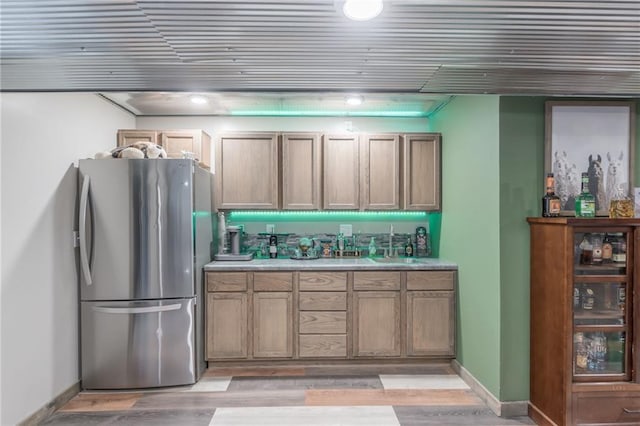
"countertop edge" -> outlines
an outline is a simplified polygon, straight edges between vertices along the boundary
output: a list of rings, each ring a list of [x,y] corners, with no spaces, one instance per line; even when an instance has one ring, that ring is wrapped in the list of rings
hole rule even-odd
[[[289,270],[293,271],[304,270],[313,271],[332,270],[368,270],[372,271],[379,270],[408,270],[458,270],[457,264],[446,260],[433,258],[422,258],[407,264],[405,258],[398,258],[398,262],[392,261],[379,262],[366,258],[359,258],[355,259],[324,259],[304,260],[282,259],[255,259],[248,261],[212,261],[204,266],[204,272],[227,271],[284,271]]]

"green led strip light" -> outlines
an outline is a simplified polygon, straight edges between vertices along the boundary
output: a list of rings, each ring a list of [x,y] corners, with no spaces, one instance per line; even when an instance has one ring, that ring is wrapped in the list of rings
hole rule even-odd
[[[330,116],[374,117],[427,117],[427,113],[420,111],[352,111],[342,110],[326,111],[312,110],[308,111],[292,110],[250,110],[246,111],[232,111],[231,116],[284,116],[288,117],[313,116],[319,116],[323,117]]]
[[[426,220],[429,216],[428,212],[420,211],[230,211],[229,216],[230,220],[237,221],[253,220],[258,221],[264,220],[297,221],[347,220],[419,220],[421,219]]]

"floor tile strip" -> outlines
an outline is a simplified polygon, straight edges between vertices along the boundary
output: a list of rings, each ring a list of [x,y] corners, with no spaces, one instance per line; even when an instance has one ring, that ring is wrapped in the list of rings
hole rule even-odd
[[[383,385],[384,389],[471,389],[458,375],[384,375],[380,375],[380,379]]]
[[[253,376],[257,377],[280,376],[305,376],[305,367],[209,367],[204,374],[203,377],[227,376]]]
[[[199,382],[188,388],[183,390],[185,392],[223,392],[227,390],[232,379],[231,377],[224,377],[203,377]]]
[[[303,377],[234,377],[231,382],[228,389],[230,391],[257,391],[280,390],[329,389],[383,389],[379,376],[305,376]]]
[[[282,406],[304,406],[305,399],[304,390],[253,391],[244,390],[242,391],[210,392],[185,392],[165,394],[148,394],[139,399],[132,408],[136,410],[159,410],[182,409],[202,409],[224,407],[259,407]]]
[[[242,426],[253,425],[276,426],[298,426],[302,425],[309,426],[345,425],[358,426],[401,426],[392,407],[373,406],[347,407],[264,407],[242,408],[221,408],[217,410],[210,422],[210,426]]]
[[[401,426],[426,426],[430,425],[445,426],[463,426],[467,425],[480,426],[533,425],[535,424],[529,417],[503,418],[496,416],[487,406],[453,407],[421,406],[396,406],[394,409]]]
[[[80,393],[61,408],[58,412],[65,412],[82,411],[87,412],[124,410],[131,408],[145,394],[141,393]]]
[[[469,405],[482,405],[482,401],[469,390],[402,390],[398,389],[386,390],[378,390],[365,389],[361,390],[305,390],[305,405],[314,406],[351,406],[374,405],[390,405],[405,406],[418,405],[422,406],[433,405],[448,405],[453,406],[458,405],[462,406]]]
[[[329,375],[333,376],[342,375],[364,375],[393,374],[428,374],[435,375],[442,374],[446,375],[455,374],[449,363],[435,363],[431,364],[424,364],[396,365],[392,364],[378,365],[332,365],[306,366],[306,374],[311,376],[324,375]]]

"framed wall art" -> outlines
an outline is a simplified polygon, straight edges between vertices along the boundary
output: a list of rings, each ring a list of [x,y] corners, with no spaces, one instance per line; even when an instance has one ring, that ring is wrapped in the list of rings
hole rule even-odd
[[[581,172],[587,172],[589,177],[589,188],[596,200],[596,216],[608,216],[609,201],[620,192],[628,196],[633,187],[635,124],[635,106],[634,102],[612,101],[546,101],[545,106],[545,173],[554,173],[557,194],[561,200],[561,215],[571,216],[575,214],[575,200],[581,189]]]

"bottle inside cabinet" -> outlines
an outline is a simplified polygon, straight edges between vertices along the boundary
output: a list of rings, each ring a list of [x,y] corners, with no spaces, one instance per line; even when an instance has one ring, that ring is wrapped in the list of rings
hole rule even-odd
[[[626,275],[626,233],[590,232],[576,232],[574,235],[574,262],[575,274],[580,275]]]

